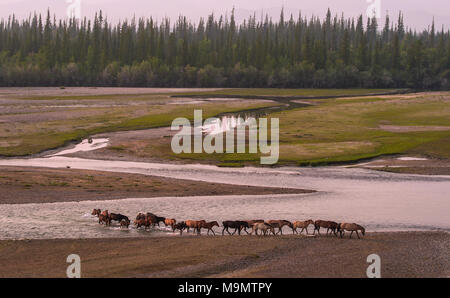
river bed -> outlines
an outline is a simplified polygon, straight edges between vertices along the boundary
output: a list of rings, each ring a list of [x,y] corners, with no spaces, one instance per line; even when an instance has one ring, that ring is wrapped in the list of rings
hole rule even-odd
[[[147,231],[140,231],[133,228],[122,230],[117,226],[105,227],[98,225],[90,213],[93,208],[107,209],[111,212],[124,214],[134,218],[138,212],[149,212],[179,220],[194,219],[216,220],[251,219],[284,219],[288,220],[323,219],[341,222],[356,222],[366,226],[368,231],[441,230],[450,231],[450,176],[426,176],[386,173],[357,168],[330,167],[316,168],[296,168],[292,167],[276,168],[222,168],[206,165],[184,165],[115,161],[93,160],[59,156],[45,158],[25,159],[8,159],[0,160],[1,165],[82,169],[141,174],[229,184],[315,189],[318,193],[295,195],[225,196],[189,197],[172,197],[129,199],[110,201],[93,201],[37,204],[0,205],[0,239],[90,238],[103,237],[126,237],[164,235],[176,235],[163,228]]]

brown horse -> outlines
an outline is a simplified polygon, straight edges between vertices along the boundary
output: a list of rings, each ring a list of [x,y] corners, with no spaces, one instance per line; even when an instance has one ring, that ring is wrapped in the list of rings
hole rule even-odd
[[[315,234],[316,229],[318,233],[320,236],[320,228],[327,228],[327,234],[326,232],[327,236],[330,230],[337,238],[337,235],[338,223],[332,221],[316,220],[314,223],[315,228],[313,234]]]
[[[105,223],[105,225],[110,225],[109,213],[108,210],[105,210],[99,214],[99,221],[98,219],[99,224],[101,224]]]
[[[139,218],[141,219],[136,219],[134,222],[134,224],[138,230],[140,227],[144,227],[145,231],[150,226],[148,221],[145,219]]]
[[[357,232],[356,233],[359,240],[360,238],[358,231],[360,230],[361,231],[363,236],[365,235],[365,228],[355,223],[340,223],[338,226],[338,232],[340,233],[341,239],[346,231],[351,231],[350,236],[351,239],[353,232]]]
[[[177,229],[180,230],[180,235],[182,235],[183,230],[187,228],[186,224],[184,221],[177,223],[172,226],[172,229],[174,233]]]
[[[196,230],[198,235],[199,233],[200,235],[200,231],[202,224],[206,223],[206,221],[204,220],[194,221],[196,220],[187,220],[185,223],[187,228],[187,232],[189,232],[189,229],[192,228],[194,233],[195,233]]]
[[[176,219],[172,219],[166,218],[164,222],[164,223],[166,227],[169,226],[174,227],[172,226],[176,224]]]
[[[203,228],[207,229],[207,235],[209,235],[210,230],[215,236],[215,233],[213,229],[211,229],[215,226],[219,227],[219,225],[217,221],[211,221],[213,222],[208,222],[202,223],[200,229]]]
[[[293,235],[295,231],[298,235],[297,228],[301,228],[300,234],[304,231],[302,230],[306,230],[306,233],[309,234],[307,229],[309,225],[314,225],[314,221],[310,219],[311,220],[303,221],[295,221],[293,224]]]
[[[97,217],[101,214],[101,209],[93,209],[92,213],[90,214]]]
[[[288,226],[292,229],[293,228],[293,224],[289,221],[285,220],[270,220],[266,222],[274,228],[278,228],[278,232],[275,234],[281,233],[282,236],[283,232],[282,234],[282,228],[287,225]]]

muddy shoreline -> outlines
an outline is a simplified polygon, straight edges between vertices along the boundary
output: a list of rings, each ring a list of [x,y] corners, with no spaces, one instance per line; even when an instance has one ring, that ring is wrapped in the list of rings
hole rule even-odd
[[[0,277],[65,277],[67,265],[66,259],[69,254],[75,253],[80,254],[82,277],[320,277],[366,277],[367,264],[366,259],[369,254],[376,253],[381,257],[381,277],[450,277],[450,237],[448,233],[438,232],[391,232],[389,233],[367,233],[363,239],[344,239],[328,236],[310,238],[294,235],[262,237],[252,236],[205,236],[165,237],[148,239],[76,239],[0,241]]]

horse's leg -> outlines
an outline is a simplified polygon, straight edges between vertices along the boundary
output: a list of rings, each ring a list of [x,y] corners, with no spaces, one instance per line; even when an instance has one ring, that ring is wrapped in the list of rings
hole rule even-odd
[[[357,229],[356,232],[358,239],[360,239],[360,237]]]
[[[351,238],[354,231],[351,231],[350,238]]]
[[[215,237],[215,233],[213,229],[210,229],[212,232]]]

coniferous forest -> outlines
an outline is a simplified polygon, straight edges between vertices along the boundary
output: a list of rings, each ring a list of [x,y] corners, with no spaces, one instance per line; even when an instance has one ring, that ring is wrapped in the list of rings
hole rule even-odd
[[[442,28],[436,28],[431,20],[429,28],[420,32],[411,30],[404,25],[404,17],[401,13],[393,19],[386,17],[381,25],[376,19],[353,18],[349,19],[327,10],[325,18],[296,16],[285,16],[282,10],[278,21],[267,17],[259,18],[252,16],[237,25],[233,13],[229,16],[209,16],[195,24],[180,16],[173,24],[168,18],[159,23],[151,18],[111,23],[99,11],[93,20],[57,19],[48,12],[45,16],[34,14],[24,20],[18,20],[13,16],[0,22],[0,86],[106,86],[151,87],[225,87],[348,88],[352,87],[383,88],[450,89],[450,33]]]

